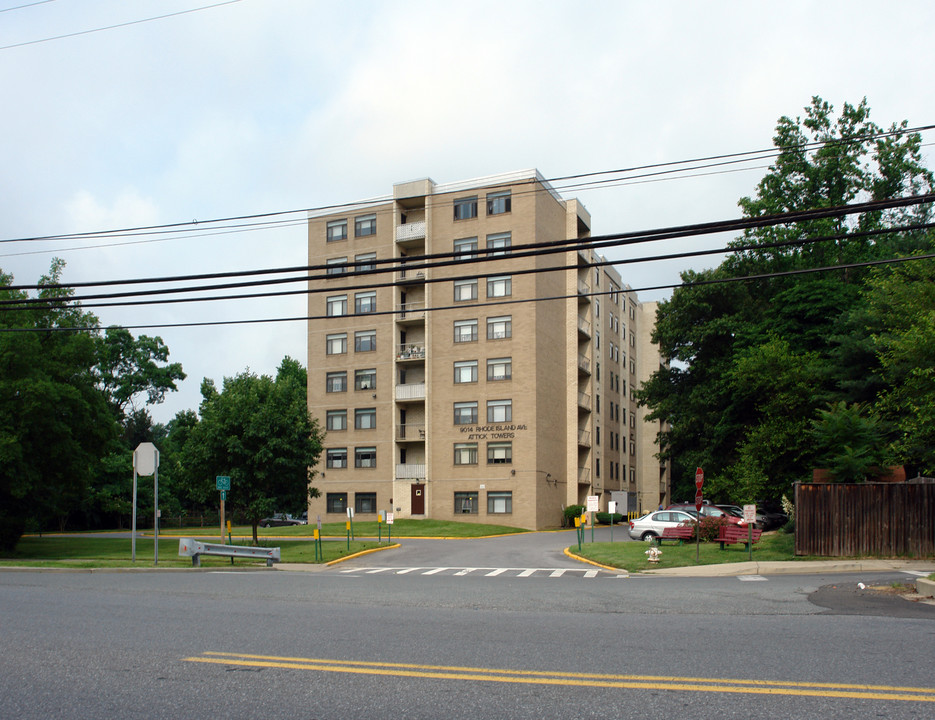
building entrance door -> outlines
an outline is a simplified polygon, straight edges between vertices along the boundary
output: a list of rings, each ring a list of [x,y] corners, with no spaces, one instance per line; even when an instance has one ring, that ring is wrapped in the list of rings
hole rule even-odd
[[[414,515],[425,515],[425,484],[413,484],[411,487],[411,513]]]

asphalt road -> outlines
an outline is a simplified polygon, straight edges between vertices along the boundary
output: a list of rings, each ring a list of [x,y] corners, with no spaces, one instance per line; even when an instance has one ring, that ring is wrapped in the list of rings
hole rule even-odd
[[[935,639],[935,609],[892,596],[873,596],[874,608],[856,585],[910,580],[905,573],[712,578],[636,577],[580,566],[560,552],[574,540],[574,532],[446,542],[404,541],[402,548],[312,572],[272,570],[254,571],[0,572],[0,718],[536,718],[880,717],[935,718],[935,683],[931,669]]]

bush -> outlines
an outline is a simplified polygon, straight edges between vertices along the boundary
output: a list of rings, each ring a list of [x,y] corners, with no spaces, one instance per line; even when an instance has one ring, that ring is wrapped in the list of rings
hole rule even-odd
[[[706,542],[715,542],[718,536],[721,527],[729,524],[728,520],[724,517],[703,516],[700,525],[700,533],[701,541]],[[682,524],[693,528],[697,527],[695,522],[687,522]],[[692,541],[696,540],[695,531],[691,536]]]
[[[598,523],[605,524],[616,524],[621,522],[624,518],[623,514],[617,513],[612,514],[604,512],[595,513],[595,518]]]
[[[574,517],[580,517],[585,510],[585,506],[581,505],[570,505],[565,507],[563,513],[565,524],[569,526],[574,526]]]

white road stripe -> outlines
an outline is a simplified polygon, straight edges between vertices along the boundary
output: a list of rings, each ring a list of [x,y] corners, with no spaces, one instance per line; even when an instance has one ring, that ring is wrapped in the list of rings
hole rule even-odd
[[[743,575],[741,576],[737,576],[739,581],[766,581],[767,579],[766,577],[759,575]]]

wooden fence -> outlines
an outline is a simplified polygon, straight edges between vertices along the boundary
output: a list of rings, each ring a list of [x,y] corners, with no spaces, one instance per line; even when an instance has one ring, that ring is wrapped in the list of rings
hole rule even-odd
[[[935,483],[796,483],[795,488],[795,554],[840,557],[930,557],[935,556]]]

